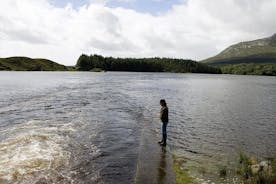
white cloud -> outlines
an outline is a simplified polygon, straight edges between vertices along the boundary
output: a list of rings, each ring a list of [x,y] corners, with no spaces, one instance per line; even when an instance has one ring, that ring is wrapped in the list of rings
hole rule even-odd
[[[175,6],[165,14],[156,16],[122,8],[107,8],[103,0],[94,0],[90,5],[86,5],[78,9],[74,9],[69,5],[63,8],[57,8],[52,5],[46,0],[7,0],[0,3],[0,57],[5,57],[17,55],[23,55],[31,57],[41,57],[48,58],[67,65],[74,65],[79,55],[83,53],[91,54],[96,53],[108,56],[133,57],[145,57],[158,56],[183,58],[202,59],[213,55],[231,44],[242,41],[254,39],[271,35],[276,32],[276,24],[274,18],[276,15],[276,0],[192,0]]]

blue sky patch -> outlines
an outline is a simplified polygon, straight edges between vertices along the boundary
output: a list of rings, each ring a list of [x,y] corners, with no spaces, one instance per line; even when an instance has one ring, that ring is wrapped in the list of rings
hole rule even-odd
[[[106,4],[109,7],[121,7],[129,9],[132,9],[139,12],[145,13],[158,14],[163,13],[169,10],[173,5],[178,4],[184,1],[185,0],[108,0]],[[50,0],[50,2],[56,6],[61,7],[63,7],[70,3],[72,4],[74,8],[78,8],[78,7],[89,3],[89,0]]]

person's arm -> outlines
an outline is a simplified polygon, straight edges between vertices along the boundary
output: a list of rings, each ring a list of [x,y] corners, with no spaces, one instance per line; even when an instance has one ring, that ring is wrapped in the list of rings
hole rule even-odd
[[[164,110],[163,106],[160,111],[160,119],[161,121],[163,116]]]

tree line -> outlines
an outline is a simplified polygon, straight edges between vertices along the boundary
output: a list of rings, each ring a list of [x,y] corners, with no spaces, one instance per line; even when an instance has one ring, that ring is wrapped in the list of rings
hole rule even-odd
[[[229,74],[248,75],[263,75],[272,76],[276,76],[276,63],[242,63],[238,64],[234,64],[218,65],[217,66],[221,68],[223,74]]]
[[[151,58],[124,58],[104,57],[100,55],[93,55],[87,56],[89,55],[82,54],[79,58],[76,65],[77,70],[84,71],[90,71],[96,68],[101,69],[107,71],[121,71],[144,72],[164,72],[187,73],[210,73],[214,74],[221,73],[221,69],[214,67],[201,63],[196,62],[191,60],[178,59],[168,58],[161,58],[157,57]]]

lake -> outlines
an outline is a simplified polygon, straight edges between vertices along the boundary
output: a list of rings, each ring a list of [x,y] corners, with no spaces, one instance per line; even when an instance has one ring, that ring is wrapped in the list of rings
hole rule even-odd
[[[267,158],[276,154],[276,77],[222,75],[192,74],[107,72],[102,73],[80,72],[0,72],[0,183],[135,183],[137,176],[137,165],[144,164],[143,155],[145,151],[149,150],[149,154],[154,154],[157,150],[155,141],[161,138],[160,131],[159,113],[160,109],[159,100],[165,98],[169,107],[168,144],[169,153],[182,157],[186,160],[186,167],[190,170],[192,175],[201,179],[217,182],[217,169],[221,166],[226,165],[231,168],[235,167],[239,153],[243,152],[259,158]],[[147,147],[142,143],[145,137],[149,142]],[[150,129],[150,133],[142,133]]]

